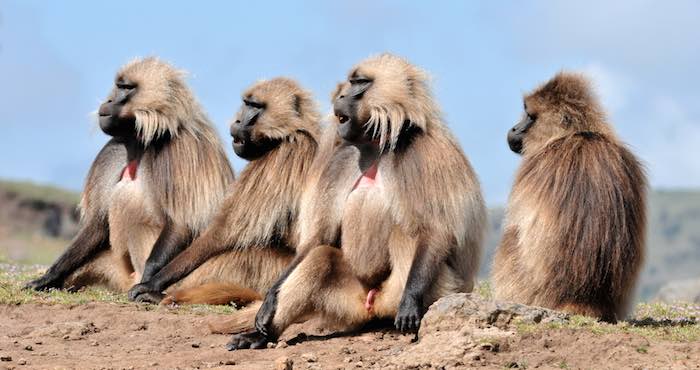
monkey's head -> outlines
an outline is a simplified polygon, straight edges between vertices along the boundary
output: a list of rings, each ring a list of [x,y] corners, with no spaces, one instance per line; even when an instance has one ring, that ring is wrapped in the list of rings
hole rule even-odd
[[[286,78],[277,78],[258,82],[247,89],[243,94],[241,107],[230,127],[234,152],[243,159],[252,160],[259,158],[278,146],[285,140],[293,140],[295,135],[300,133],[310,135],[313,139],[318,137],[320,117],[311,94],[302,88],[293,80]]]
[[[183,73],[154,57],[133,60],[121,68],[115,79],[114,87],[98,111],[100,128],[107,134],[125,140],[136,139],[147,145],[155,139],[166,136],[175,137],[181,129],[196,130],[198,125],[206,121],[183,80]]]
[[[439,117],[439,111],[433,101],[428,82],[428,75],[420,69],[401,58],[390,54],[383,54],[378,56],[369,58],[355,66],[350,72],[346,81],[339,84],[332,95],[335,115],[338,121],[338,133],[344,140],[355,143],[377,142],[381,148],[395,148],[401,133],[410,128],[426,131],[429,124]]]
[[[560,72],[552,79],[524,97],[524,111],[521,121],[509,130],[507,137],[511,150],[519,154],[533,153],[544,147],[552,140],[571,134],[579,132],[592,132],[610,135],[612,131],[605,121],[605,115],[587,80],[581,75],[570,73]]]

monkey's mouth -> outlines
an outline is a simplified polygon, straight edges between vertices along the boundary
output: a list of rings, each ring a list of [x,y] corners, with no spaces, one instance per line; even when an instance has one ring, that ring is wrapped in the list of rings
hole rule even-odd
[[[241,145],[245,144],[245,140],[239,137],[233,137],[233,144],[236,145]]]

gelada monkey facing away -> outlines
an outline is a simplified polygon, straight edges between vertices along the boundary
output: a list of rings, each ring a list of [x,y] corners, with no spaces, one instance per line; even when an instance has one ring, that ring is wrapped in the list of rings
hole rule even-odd
[[[524,98],[524,117],[508,134],[510,149],[524,155],[509,200],[503,238],[496,255],[492,272],[496,298],[545,307],[596,317],[612,322],[625,317],[644,256],[646,212],[646,178],[639,161],[615,135],[589,85],[580,75],[561,73]]]
[[[206,226],[223,199],[227,186],[233,181],[233,174],[215,130],[183,81],[181,72],[153,57],[130,62],[118,72],[112,92],[99,109],[99,127],[112,138],[98,154],[89,171],[81,201],[81,228],[72,243],[43,276],[27,284],[28,288],[40,290],[50,288],[77,288],[84,285],[100,284],[124,293],[141,279],[147,280],[189,244]]]
[[[443,122],[430,92],[425,73],[399,57],[385,54],[365,60],[352,70],[347,81],[339,85],[333,96],[337,124],[324,132],[319,156],[314,166],[312,183],[305,195],[301,213],[302,228],[300,246],[290,266],[268,292],[255,320],[256,330],[233,336],[228,349],[264,348],[267,342],[276,338],[292,323],[314,316],[320,316],[332,327],[347,329],[356,328],[374,318],[394,318],[397,329],[416,330],[427,306],[445,294],[472,291],[479,259],[485,224],[485,210],[477,178],[459,146]]]

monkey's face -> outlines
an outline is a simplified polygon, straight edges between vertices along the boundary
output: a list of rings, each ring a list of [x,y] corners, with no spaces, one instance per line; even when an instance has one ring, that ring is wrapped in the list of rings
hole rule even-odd
[[[275,78],[256,83],[245,91],[242,98],[242,105],[230,128],[234,152],[240,157],[247,160],[252,160],[260,158],[278,146],[283,141],[298,133],[303,132],[315,137],[318,133],[319,116],[309,93],[304,90],[293,80],[286,78]]]
[[[346,141],[358,143],[371,141],[373,137],[370,133],[366,132],[365,125],[369,118],[366,110],[360,110],[363,106],[362,101],[366,92],[372,87],[373,79],[355,71],[345,83],[339,85],[337,95],[334,100],[334,113],[338,120],[338,134]]]
[[[107,134],[114,137],[123,138],[133,138],[136,134],[136,117],[128,107],[129,102],[138,92],[139,88],[135,83],[119,75],[116,81],[113,89],[106,101],[100,106],[98,111],[100,128]]]
[[[413,127],[421,131],[426,131],[428,122],[437,119],[439,115],[437,108],[434,104],[427,81],[428,77],[423,71],[399,57],[389,54],[383,54],[365,60],[352,69],[347,80],[339,84],[332,96],[334,112],[338,122],[337,130],[340,136],[347,141],[356,143],[375,142],[382,148],[394,148],[403,132],[418,132],[414,130],[406,130]]]
[[[233,148],[235,153],[240,157],[247,160],[254,160],[264,155],[279,144],[279,140],[263,137],[256,132],[256,125],[260,124],[264,125],[264,116],[266,115],[267,105],[252,95],[243,98],[243,104],[238,114],[236,119],[231,126],[230,131],[233,141]]]
[[[509,130],[507,138],[510,149],[517,154],[525,154],[533,152],[542,147],[551,140],[560,137],[567,132],[567,127],[557,112],[539,109],[537,103],[528,104],[528,98],[525,99],[524,110],[521,120]]]
[[[147,145],[155,139],[176,135],[182,127],[200,124],[200,120],[192,119],[193,113],[200,111],[182,79],[182,73],[168,64],[152,57],[132,61],[121,68],[115,80],[115,85],[105,101],[100,107],[98,112],[100,127],[106,134],[123,139],[136,139]]]

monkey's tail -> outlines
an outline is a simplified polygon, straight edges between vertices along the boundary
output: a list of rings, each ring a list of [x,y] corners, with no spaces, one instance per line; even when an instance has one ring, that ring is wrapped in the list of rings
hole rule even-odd
[[[245,306],[252,302],[262,300],[261,295],[255,291],[232,283],[207,283],[192,288],[177,289],[168,293],[160,304],[167,305],[172,303],[181,304],[201,304],[224,305],[233,303],[239,306]]]
[[[218,334],[235,334],[245,332],[254,329],[255,319],[257,313],[262,304],[262,300],[258,300],[241,309],[224,319],[220,318],[212,319],[209,320],[207,325],[211,333]]]

